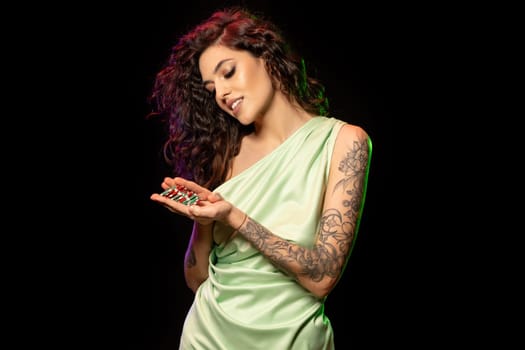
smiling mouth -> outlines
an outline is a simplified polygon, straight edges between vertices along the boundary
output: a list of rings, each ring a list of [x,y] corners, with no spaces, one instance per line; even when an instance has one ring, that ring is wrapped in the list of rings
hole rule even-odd
[[[232,111],[234,111],[238,105],[242,102],[242,98],[241,98],[239,99],[238,99],[232,103],[231,108]]]

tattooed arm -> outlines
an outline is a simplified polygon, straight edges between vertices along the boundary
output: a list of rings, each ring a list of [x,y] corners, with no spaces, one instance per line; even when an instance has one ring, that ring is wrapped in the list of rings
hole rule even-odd
[[[345,125],[339,132],[332,156],[328,181],[324,201],[319,231],[312,247],[304,247],[276,236],[263,226],[249,217],[239,209],[225,200],[208,196],[209,191],[192,182],[177,178],[176,182],[182,184],[200,195],[200,199],[209,198],[200,205],[186,206],[158,195],[151,197],[174,211],[185,215],[196,221],[185,258],[185,275],[188,286],[194,291],[208,276],[208,257],[212,247],[212,220],[219,220],[237,229],[235,234],[241,234],[272,262],[286,273],[293,277],[305,288],[320,298],[327,296],[336,284],[344,270],[352,249],[358,229],[364,203],[371,152],[371,142],[365,131],[357,126]]]
[[[371,152],[371,142],[364,130],[356,126],[345,125],[341,130],[338,136],[332,157],[331,165],[319,231],[313,247],[307,248],[285,240],[273,234],[260,224],[248,217],[238,231],[270,260],[285,272],[292,276],[304,287],[320,298],[327,296],[336,284],[344,270],[352,249],[358,229],[364,203]],[[237,222],[242,222],[244,214],[235,208],[229,216],[235,216]]]

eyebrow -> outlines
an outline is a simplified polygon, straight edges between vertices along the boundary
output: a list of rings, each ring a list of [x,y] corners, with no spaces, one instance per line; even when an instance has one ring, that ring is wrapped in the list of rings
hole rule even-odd
[[[213,74],[217,73],[217,72],[220,68],[225,62],[233,60],[233,58],[226,58],[228,59],[224,59],[218,62],[213,71]],[[205,86],[209,83],[213,83],[212,82],[211,80],[206,80],[201,83]]]

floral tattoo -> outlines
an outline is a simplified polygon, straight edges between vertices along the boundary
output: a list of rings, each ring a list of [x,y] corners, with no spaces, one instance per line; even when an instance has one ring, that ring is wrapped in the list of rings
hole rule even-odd
[[[314,247],[308,248],[282,239],[276,236],[257,222],[249,218],[246,224],[242,229],[242,234],[259,250],[268,257],[279,267],[290,274],[289,264],[300,266],[300,275],[306,276],[317,282],[326,277],[337,278],[344,268],[354,241],[363,203],[369,159],[369,144],[368,140],[354,142],[352,147],[346,154],[339,164],[338,170],[342,173],[342,177],[333,188],[333,192],[344,191],[347,195],[342,203],[346,210],[343,214],[336,208],[326,209],[322,216],[318,240]]]

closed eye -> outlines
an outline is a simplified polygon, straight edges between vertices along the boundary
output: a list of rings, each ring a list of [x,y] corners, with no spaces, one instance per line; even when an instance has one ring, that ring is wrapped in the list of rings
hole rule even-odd
[[[228,79],[232,77],[234,74],[236,70],[235,66],[233,67],[229,71],[223,76]]]

